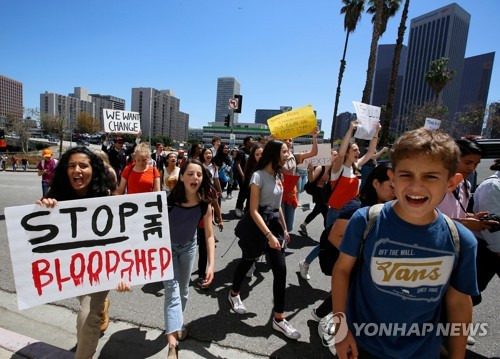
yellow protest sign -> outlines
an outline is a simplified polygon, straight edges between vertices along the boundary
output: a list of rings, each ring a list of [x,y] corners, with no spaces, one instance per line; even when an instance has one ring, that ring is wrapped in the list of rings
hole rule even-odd
[[[276,139],[282,139],[293,138],[309,134],[314,130],[317,125],[316,117],[311,105],[307,105],[298,109],[280,114],[271,118],[267,121],[271,134],[273,134]]]

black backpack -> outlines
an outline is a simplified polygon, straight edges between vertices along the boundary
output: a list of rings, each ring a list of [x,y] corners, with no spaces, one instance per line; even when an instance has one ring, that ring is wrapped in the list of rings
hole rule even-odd
[[[310,182],[308,181],[304,186],[304,188],[305,192],[311,195],[314,195],[317,187],[316,186],[317,182],[321,179],[324,174],[325,170],[325,166],[322,166],[321,171],[321,172],[317,178],[314,181]]]

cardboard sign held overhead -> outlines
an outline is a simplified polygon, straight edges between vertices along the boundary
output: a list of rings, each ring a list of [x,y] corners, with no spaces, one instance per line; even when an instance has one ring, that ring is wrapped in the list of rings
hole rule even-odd
[[[104,125],[104,131],[108,133],[125,133],[136,134],[141,131],[140,124],[140,114],[137,112],[133,112],[117,110],[107,109],[103,109]]]
[[[360,139],[367,140],[371,140],[375,134],[379,122],[380,116],[381,108],[379,107],[366,104],[359,102],[353,101],[353,103],[359,124],[357,127],[354,137]]]
[[[430,118],[426,118],[424,128],[431,130],[437,130],[440,128],[441,120]]]
[[[307,168],[308,164],[312,163],[313,167],[320,166],[329,166],[331,163],[331,147],[329,143],[324,144],[318,144],[318,154],[315,156],[304,160],[303,164],[297,165],[298,167]],[[299,154],[308,152],[312,150],[312,145],[294,145],[293,148],[295,154]]]
[[[5,212],[7,231],[17,295],[18,305],[20,310],[63,299],[116,288],[118,283],[125,281],[133,285],[155,282],[173,278],[170,234],[165,192],[153,192],[120,196],[113,196],[60,202],[52,209],[36,205],[30,205],[6,208]]]
[[[284,139],[297,137],[310,134],[314,130],[317,125],[316,117],[311,105],[301,107],[301,108],[280,114],[271,118],[267,121],[271,134],[273,134],[276,139]]]

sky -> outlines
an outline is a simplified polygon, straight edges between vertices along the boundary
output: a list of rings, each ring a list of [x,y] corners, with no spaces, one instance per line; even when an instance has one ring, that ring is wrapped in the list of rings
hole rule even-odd
[[[341,0],[274,0],[212,0],[98,0],[78,1],[56,0],[20,0],[1,2],[2,28],[0,32],[0,74],[23,82],[24,108],[40,107],[40,93],[47,91],[66,95],[73,92],[74,87],[86,87],[90,92],[116,96],[126,100],[126,108],[130,110],[132,87],[150,87],[173,90],[180,101],[180,110],[190,115],[190,128],[200,128],[214,120],[218,77],[233,76],[240,82],[243,106],[238,122],[254,122],[255,109],[276,109],[286,105],[296,108],[311,104],[323,122],[322,128],[328,138],[331,126],[339,66],[345,39]],[[497,52],[491,80],[488,102],[500,100],[499,64],[500,34],[498,28],[499,0],[457,0],[458,4],[471,14],[466,56],[472,56],[493,51]],[[361,101],[365,80],[372,32],[371,15],[364,13],[356,31],[350,36],[338,113],[354,110],[352,101]],[[410,19],[451,3],[443,0],[411,0],[404,43],[407,46]],[[389,21],[388,28],[378,44],[395,44],[402,9]]]

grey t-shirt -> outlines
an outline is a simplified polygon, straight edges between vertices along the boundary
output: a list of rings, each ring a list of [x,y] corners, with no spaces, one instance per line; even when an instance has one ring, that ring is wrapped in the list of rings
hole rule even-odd
[[[259,170],[254,173],[250,181],[250,188],[252,184],[257,185],[260,189],[259,206],[268,206],[274,209],[280,209],[283,192],[283,186],[280,178],[269,174],[263,170]]]

